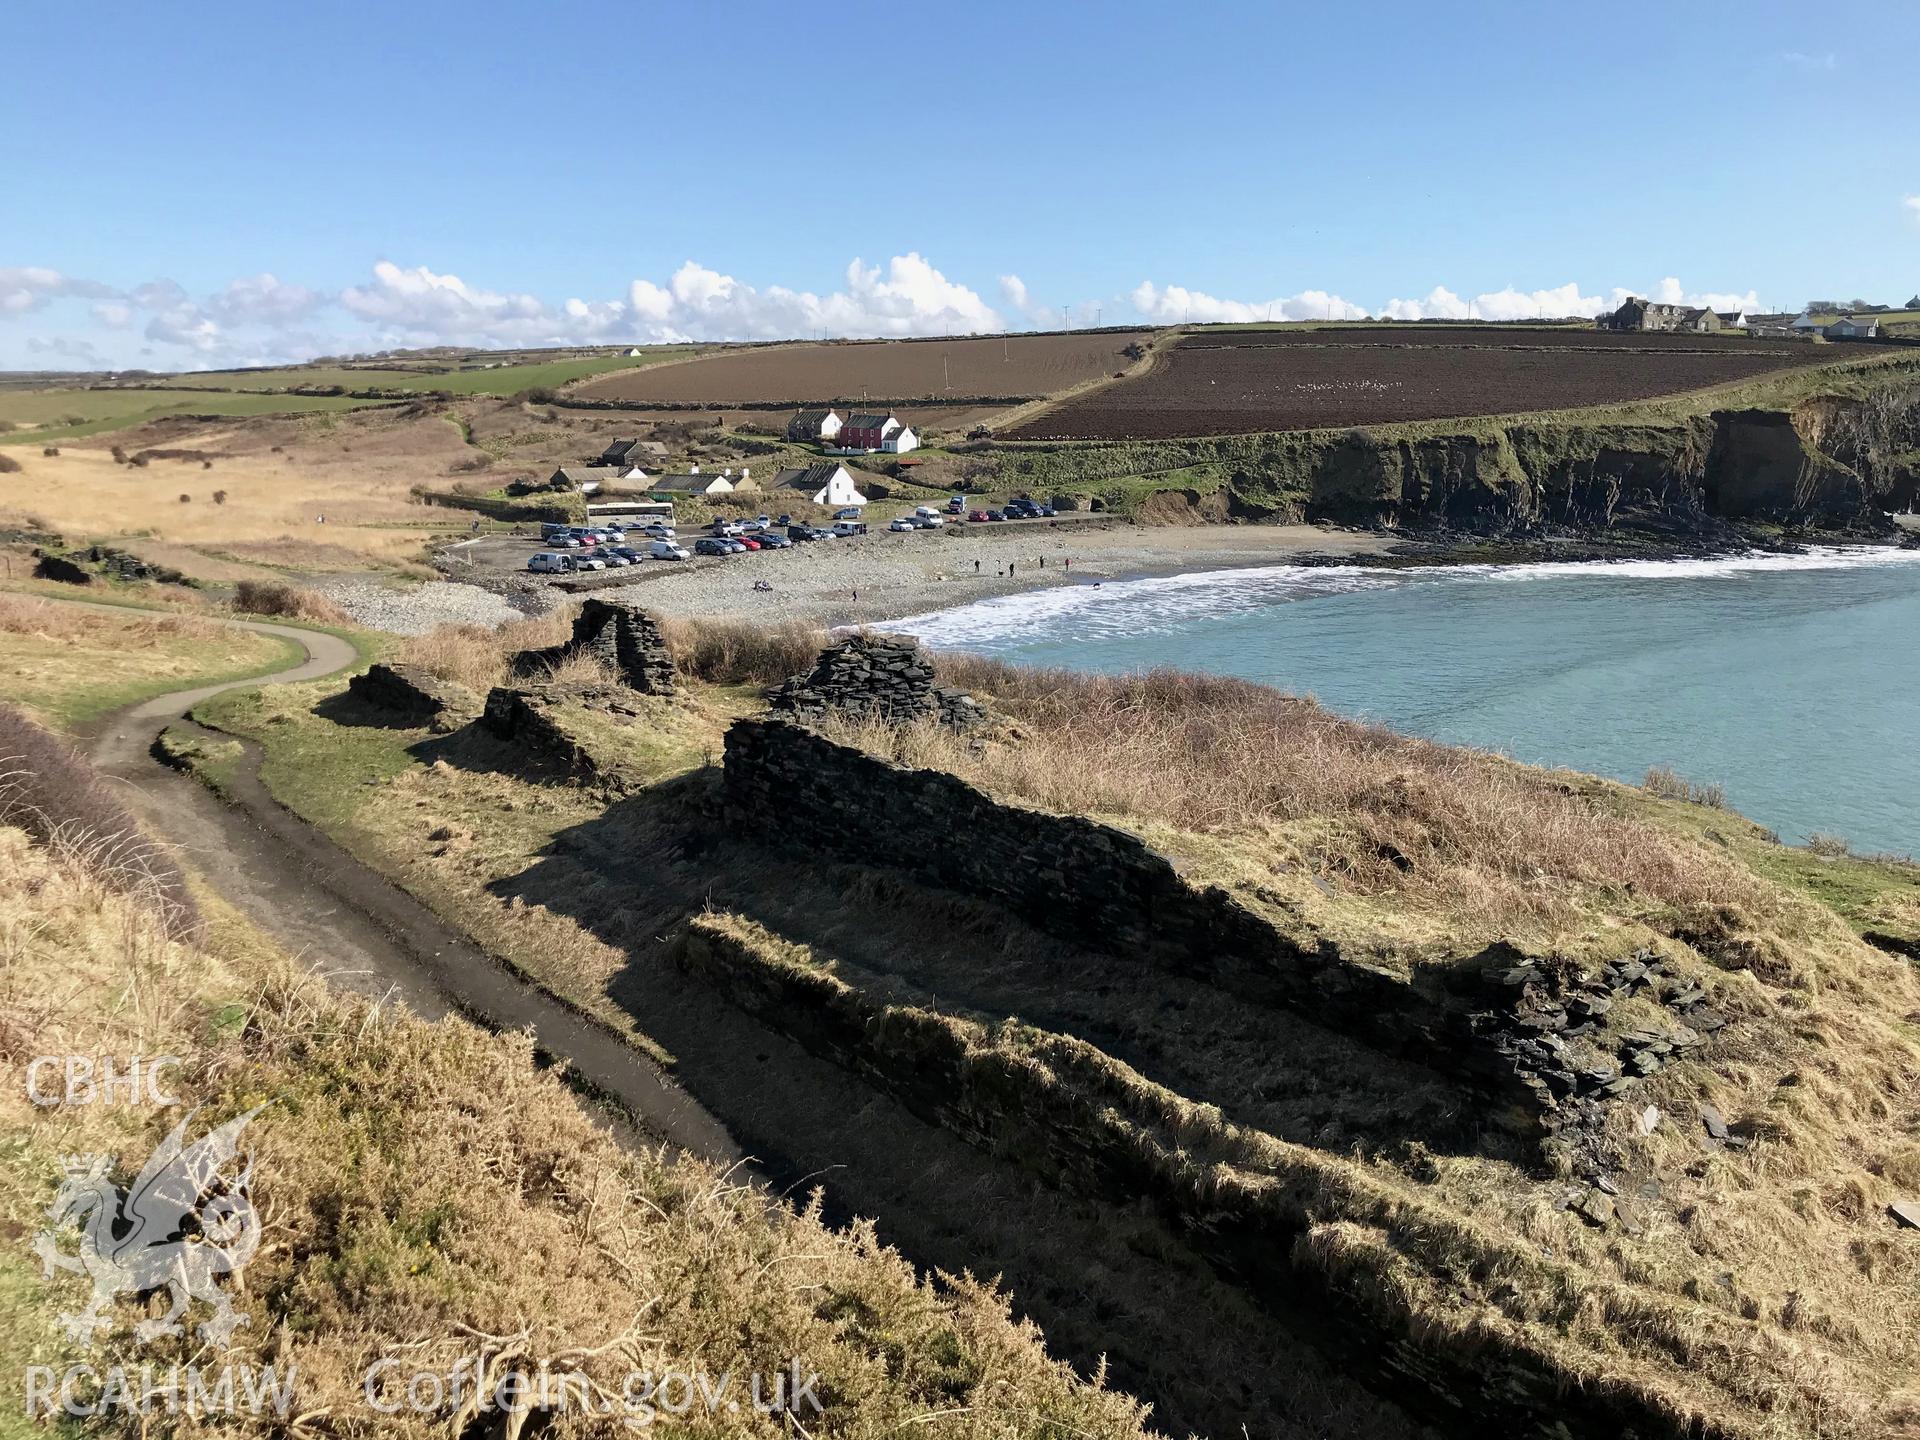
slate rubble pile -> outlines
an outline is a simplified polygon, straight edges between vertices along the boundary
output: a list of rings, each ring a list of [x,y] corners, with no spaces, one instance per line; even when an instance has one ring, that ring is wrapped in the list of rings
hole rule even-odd
[[[921,655],[917,641],[909,636],[859,633],[823,650],[810,674],[792,677],[767,693],[771,709],[804,722],[823,718],[830,709],[857,718],[901,724],[929,717],[958,730],[970,728],[984,718],[984,710],[971,695],[934,685],[934,666]]]

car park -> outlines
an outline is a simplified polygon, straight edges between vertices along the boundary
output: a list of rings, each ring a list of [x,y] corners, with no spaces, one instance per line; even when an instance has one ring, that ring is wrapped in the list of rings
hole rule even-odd
[[[689,552],[670,540],[655,540],[649,545],[652,558],[662,560],[685,560],[690,558]]]

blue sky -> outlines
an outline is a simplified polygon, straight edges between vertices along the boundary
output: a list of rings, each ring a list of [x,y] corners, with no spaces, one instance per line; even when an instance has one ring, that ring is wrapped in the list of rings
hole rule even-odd
[[[1920,287],[1920,8],[1909,3],[1529,5],[1021,4],[491,4],[145,4],[10,7],[0,20],[7,201],[0,213],[0,366],[141,365],[172,370],[431,343],[530,344],[839,333],[925,333],[1127,320],[1370,313],[1587,314],[1621,290],[1790,308],[1815,295],[1903,301]]]

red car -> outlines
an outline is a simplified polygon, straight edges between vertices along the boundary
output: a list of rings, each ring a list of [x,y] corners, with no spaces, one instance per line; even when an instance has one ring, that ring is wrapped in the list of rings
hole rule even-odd
[[[985,511],[976,509],[970,512],[967,517],[970,522],[986,522],[989,518]]]
[[[761,544],[755,539],[749,536],[743,536],[737,537],[739,543],[745,546],[748,551],[757,551],[762,548]]]

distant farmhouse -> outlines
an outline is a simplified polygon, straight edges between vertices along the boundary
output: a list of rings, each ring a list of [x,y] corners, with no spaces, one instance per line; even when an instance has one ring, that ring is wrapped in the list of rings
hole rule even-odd
[[[885,450],[894,453],[904,453],[918,447],[918,437],[893,414],[889,413],[857,413],[850,416],[838,433],[834,448],[847,453],[873,453]]]
[[[774,489],[799,491],[814,504],[826,506],[859,506],[867,504],[867,497],[857,489],[850,473],[843,464],[823,463],[800,469],[783,469],[776,474],[773,483]]]
[[[1703,307],[1694,307],[1656,302],[1640,297],[1631,297],[1610,314],[1601,316],[1597,322],[1598,328],[1618,331],[1715,333],[1727,328],[1736,328],[1745,322],[1739,311],[1719,312]]]
[[[667,454],[667,447],[661,441],[634,439],[616,439],[602,452],[598,463],[603,466],[633,467],[641,465],[644,460],[663,457]]]
[[[843,427],[842,417],[834,409],[813,409],[801,411],[793,417],[787,428],[787,438],[792,441],[805,442],[833,442]]]
[[[592,493],[602,484],[623,478],[619,467],[608,465],[564,467],[557,468],[550,478],[549,487],[556,490],[568,490]]]
[[[1842,315],[1826,327],[1823,332],[1829,340],[1852,340],[1877,338],[1878,332],[1878,318],[1871,315]]]

